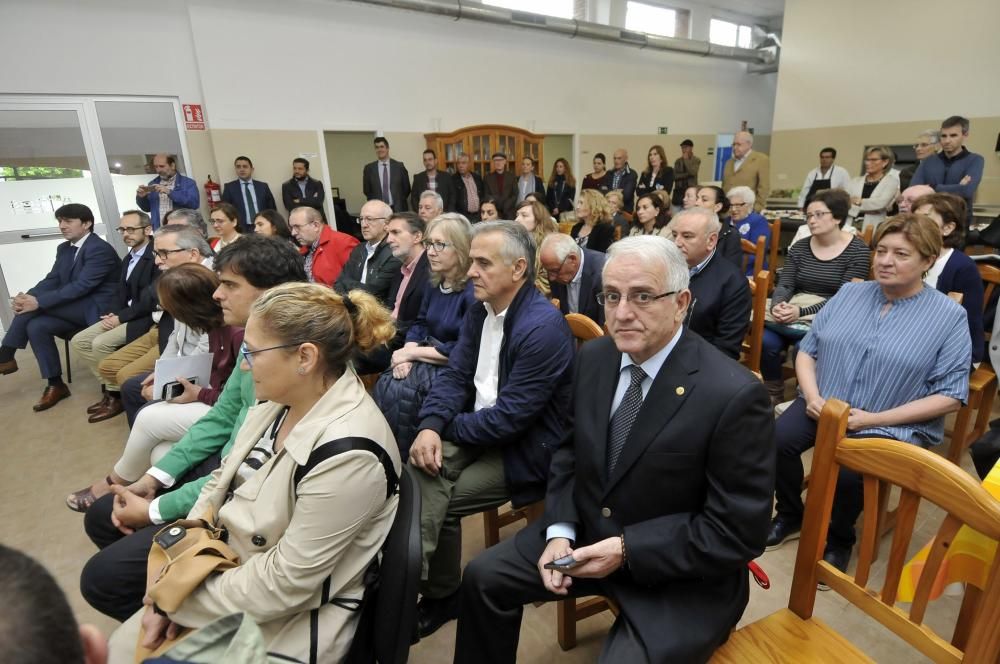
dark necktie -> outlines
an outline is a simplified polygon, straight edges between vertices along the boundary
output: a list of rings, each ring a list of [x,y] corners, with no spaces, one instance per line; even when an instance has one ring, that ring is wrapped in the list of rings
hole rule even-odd
[[[382,199],[386,204],[391,204],[389,190],[389,177],[387,164],[383,163],[382,166]]]
[[[634,364],[630,366],[631,374],[630,383],[618,408],[611,419],[609,430],[609,437],[607,458],[608,466],[608,475],[611,475],[624,447],[642,405],[643,398],[641,384],[646,374],[640,366]]]
[[[78,252],[78,247],[73,245],[70,245],[71,252],[71,256],[74,263]]]
[[[256,210],[250,186],[250,183],[245,182],[243,183],[247,206],[247,225],[252,227],[256,216],[257,210]]]

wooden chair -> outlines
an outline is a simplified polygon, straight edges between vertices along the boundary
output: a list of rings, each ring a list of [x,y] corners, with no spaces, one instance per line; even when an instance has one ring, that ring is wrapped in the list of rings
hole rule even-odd
[[[544,511],[544,501],[539,501],[530,505],[519,508],[511,508],[501,512],[499,508],[490,509],[483,512],[485,546],[489,547],[499,542],[499,532],[501,528],[523,519],[529,524],[541,516]],[[575,313],[566,314],[565,318],[578,345],[597,337],[603,336],[604,330],[587,316]]]
[[[1000,504],[967,473],[931,452],[913,445],[886,439],[845,439],[849,405],[833,399],[827,401],[819,420],[813,460],[813,479],[807,498],[801,539],[798,547],[788,607],[736,631],[711,659],[715,663],[772,662],[784,663],[872,661],[853,644],[813,615],[818,581],[823,583],[934,662],[996,662],[1000,653],[1000,629],[996,628],[1000,609],[1000,556],[994,560],[983,589],[968,585],[950,642],[923,623],[933,583],[950,543],[963,523],[994,540],[1000,540]],[[822,560],[840,465],[863,474],[864,498],[864,520],[856,572],[851,577]],[[904,611],[895,604],[921,497],[933,502],[947,514],[933,541],[909,611]],[[879,498],[892,486],[899,486],[902,492],[899,521],[890,546],[885,579],[880,588],[867,586],[878,547],[877,527]]]
[[[750,326],[742,345],[742,353],[741,362],[754,373],[760,373],[760,364],[767,298],[768,294],[768,286],[770,282],[770,272],[766,270],[759,271],[753,281],[749,283],[752,295],[752,306]]]
[[[982,263],[977,263],[977,267],[981,278],[984,283],[984,308],[990,300],[997,286],[1000,285],[1000,268],[990,265]],[[985,331],[986,340],[989,340],[991,335],[990,331]]]
[[[745,239],[741,239],[741,247],[744,255],[743,260],[743,270],[746,271],[749,262],[749,258],[753,255],[755,269],[759,270],[764,264],[766,253],[766,237],[760,236],[755,243]]]
[[[860,237],[869,248],[871,248],[874,232],[874,226],[868,226],[861,232]]]
[[[560,221],[558,225],[559,227],[559,232],[563,234],[570,235],[572,229],[575,224],[575,221]]]
[[[771,240],[768,259],[768,268],[770,276],[767,289],[769,294],[773,292],[776,282],[777,267],[781,230],[781,221],[779,217],[769,222]]]
[[[615,226],[614,231],[614,241],[619,241],[621,238],[622,234],[622,230],[621,226]]]
[[[621,213],[624,218],[631,224],[633,220],[633,213],[629,212],[622,211]]]

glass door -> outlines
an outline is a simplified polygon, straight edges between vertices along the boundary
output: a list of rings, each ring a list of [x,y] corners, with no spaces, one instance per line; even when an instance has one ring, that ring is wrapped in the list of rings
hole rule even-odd
[[[13,316],[10,298],[20,292],[28,290],[44,277],[53,264],[56,248],[63,240],[53,212],[65,203],[83,203],[93,211],[95,218],[95,232],[104,237],[108,211],[93,176],[93,155],[87,140],[86,121],[81,104],[40,105],[26,104],[0,104],[0,322],[6,328]]]

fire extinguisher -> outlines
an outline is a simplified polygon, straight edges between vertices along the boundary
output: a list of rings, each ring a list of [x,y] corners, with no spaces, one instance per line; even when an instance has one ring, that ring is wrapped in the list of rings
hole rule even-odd
[[[204,189],[207,201],[210,208],[215,208],[221,201],[221,188],[219,184],[212,181],[210,174],[207,181],[204,185]]]

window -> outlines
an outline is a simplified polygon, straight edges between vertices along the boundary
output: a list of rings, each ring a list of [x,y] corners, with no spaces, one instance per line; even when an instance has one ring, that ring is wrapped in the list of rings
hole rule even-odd
[[[483,0],[484,4],[518,11],[522,11],[568,19],[574,19],[574,0]]]
[[[677,24],[678,14],[676,10],[628,0],[625,24],[626,30],[641,32],[667,37],[675,37],[677,33]]]
[[[710,35],[709,39],[711,43],[726,46],[744,48],[752,48],[752,41],[751,37],[752,31],[751,27],[746,25],[741,25],[728,21],[713,18],[710,22]]]

